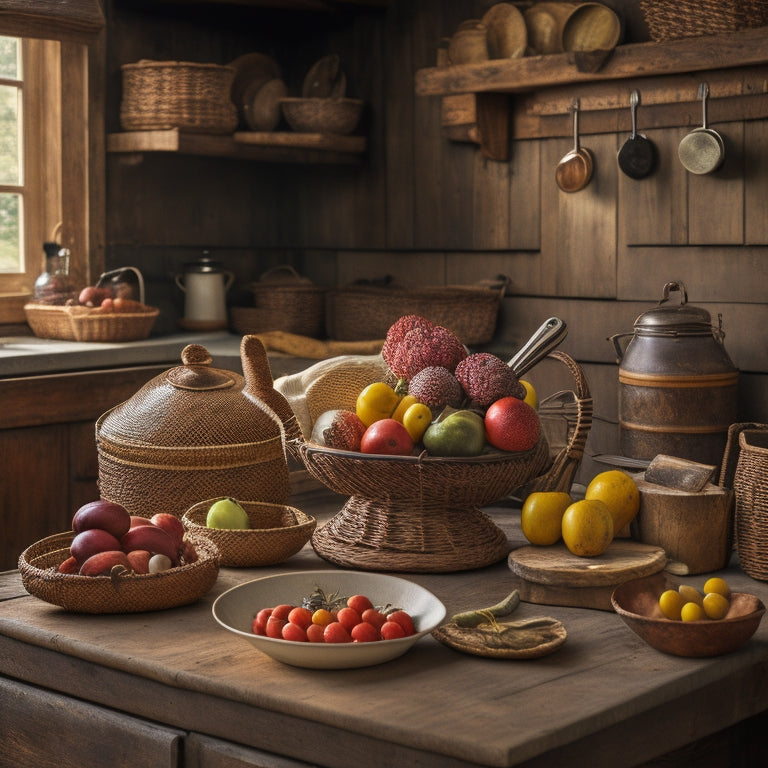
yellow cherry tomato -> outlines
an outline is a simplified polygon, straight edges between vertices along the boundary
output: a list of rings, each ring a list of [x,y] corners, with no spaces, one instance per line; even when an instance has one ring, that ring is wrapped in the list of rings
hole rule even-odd
[[[720,577],[710,577],[705,583],[703,588],[704,594],[717,593],[727,598],[730,598],[731,592],[730,587],[724,579]]]
[[[718,620],[723,619],[729,611],[730,605],[728,598],[721,594],[716,592],[709,592],[703,599],[703,608],[704,612],[709,619]]]
[[[356,411],[357,415],[366,427],[381,419],[390,418],[399,403],[400,398],[390,386],[382,382],[376,382],[364,388],[358,396],[356,403]]]
[[[705,618],[704,610],[701,604],[694,602],[686,602],[681,609],[681,620],[684,622],[698,621]]]
[[[404,422],[404,415],[411,405],[417,404],[419,401],[415,396],[405,394],[400,400],[391,416],[394,419],[402,423]]]
[[[414,443],[418,443],[421,439],[432,420],[432,411],[428,406],[417,401],[409,406],[405,412],[403,418],[403,424]]]

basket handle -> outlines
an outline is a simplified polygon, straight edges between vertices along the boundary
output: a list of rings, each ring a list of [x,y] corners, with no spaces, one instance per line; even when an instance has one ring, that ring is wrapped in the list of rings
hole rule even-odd
[[[727,440],[719,475],[718,484],[721,488],[733,489],[740,452],[740,436],[743,431],[748,430],[768,430],[768,425],[762,423],[748,422],[731,424],[728,429]]]
[[[576,385],[575,389],[577,410],[575,426],[566,444],[560,451],[547,471],[523,486],[526,495],[536,491],[555,491],[570,492],[576,472],[583,457],[587,438],[592,425],[593,402],[583,369],[575,360],[566,353],[557,350],[549,353],[548,357],[564,364],[574,378]]]

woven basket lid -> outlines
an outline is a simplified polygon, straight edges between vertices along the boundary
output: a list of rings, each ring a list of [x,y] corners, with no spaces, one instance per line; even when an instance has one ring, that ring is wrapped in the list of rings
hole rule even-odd
[[[262,344],[256,337],[246,336],[241,345],[241,354],[245,376],[213,367],[211,355],[203,345],[189,344],[181,353],[182,365],[170,369],[152,379],[133,396],[104,415],[97,425],[98,438],[118,445],[153,446],[176,448],[244,445],[282,438],[282,420],[286,414],[276,412],[285,400],[274,391],[267,358]]]

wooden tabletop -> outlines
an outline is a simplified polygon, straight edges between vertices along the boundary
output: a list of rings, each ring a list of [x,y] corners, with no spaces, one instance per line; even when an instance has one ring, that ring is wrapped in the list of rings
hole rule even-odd
[[[439,766],[610,766],[637,765],[746,718],[768,707],[768,623],[763,623],[749,644],[735,653],[707,661],[666,656],[647,646],[613,612],[522,603],[515,617],[552,616],[564,623],[569,637],[554,654],[531,660],[486,659],[454,651],[427,635],[404,657],[375,667],[338,671],[301,669],[279,664],[220,627],[210,615],[214,598],[237,583],[273,573],[334,567],[322,560],[308,546],[280,567],[259,569],[222,569],[213,590],[195,605],[156,613],[92,616],[70,614],[26,594],[17,571],[0,574],[0,674],[178,728],[236,742],[316,764],[355,768],[400,765]],[[505,562],[488,568],[453,574],[401,574],[433,591],[452,613],[495,603],[510,591],[510,570]],[[342,505],[341,498],[325,495],[320,498],[299,497],[292,502],[323,522]],[[490,516],[506,531],[512,546],[522,545],[517,509],[502,505],[488,509]],[[768,603],[768,587],[733,567],[725,573],[734,590],[752,592]],[[703,576],[682,580],[701,586]]]

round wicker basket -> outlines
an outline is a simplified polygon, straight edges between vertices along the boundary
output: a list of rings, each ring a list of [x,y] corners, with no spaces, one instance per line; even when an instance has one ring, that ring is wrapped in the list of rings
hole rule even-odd
[[[222,566],[233,567],[256,567],[280,564],[295,554],[309,541],[316,526],[316,520],[295,507],[261,502],[239,501],[249,516],[251,528],[241,530],[208,528],[205,523],[208,510],[217,499],[210,499],[198,503],[185,512],[182,518],[185,528],[197,538],[204,537],[212,541],[219,551]]]
[[[117,614],[161,610],[193,603],[209,591],[217,579],[219,568],[219,554],[214,544],[206,539],[192,539],[198,555],[197,561],[154,574],[107,576],[83,576],[58,572],[58,566],[71,555],[69,548],[75,534],[69,531],[44,538],[34,543],[21,554],[18,565],[24,587],[32,595],[44,601],[73,612],[93,614]]]

